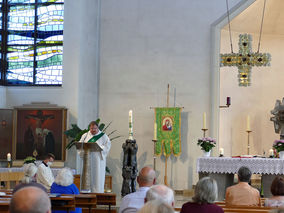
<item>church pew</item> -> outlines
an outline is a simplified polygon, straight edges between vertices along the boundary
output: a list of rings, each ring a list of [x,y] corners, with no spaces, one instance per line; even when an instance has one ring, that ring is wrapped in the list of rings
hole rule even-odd
[[[114,193],[89,193],[87,194],[96,195],[97,203],[97,207],[95,211],[96,213],[105,212],[116,212],[116,210],[112,209],[110,209],[116,205],[116,194]],[[107,211],[106,209],[100,209],[98,206],[98,205],[102,206],[106,206],[108,207]]]
[[[86,194],[78,194],[80,195],[75,195],[75,203],[76,207],[84,208],[88,208],[88,212],[91,213],[93,208],[97,208],[96,207],[97,200],[96,195]]]
[[[71,211],[75,211],[75,197],[72,195],[62,195],[58,197],[50,197],[52,208],[52,210],[63,210],[68,212]]]
[[[253,206],[237,205],[228,205],[222,206],[224,205],[218,205],[223,208],[224,212],[247,212],[251,213],[256,212],[270,212],[272,209],[276,209],[272,207],[257,206]]]
[[[243,208],[244,209],[239,208],[241,209],[235,208],[223,208],[224,212],[227,213],[268,213],[272,210],[270,209],[256,209],[258,208],[253,209],[249,209]]]
[[[0,213],[8,213],[9,211],[10,198],[0,198]]]
[[[5,189],[11,189],[11,182],[15,182],[16,184],[14,185],[16,185],[20,182],[24,175],[24,173],[22,172],[2,172],[4,173],[0,173],[0,181],[5,183]]]

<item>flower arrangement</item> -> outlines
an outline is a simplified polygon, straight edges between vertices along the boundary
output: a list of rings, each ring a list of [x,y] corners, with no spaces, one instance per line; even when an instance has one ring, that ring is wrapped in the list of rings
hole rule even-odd
[[[280,151],[284,151],[284,140],[275,140],[273,144],[273,148],[279,153]]]
[[[36,158],[32,157],[33,156],[29,156],[24,159],[24,164],[34,163],[35,165]]]
[[[205,151],[205,152],[209,152],[212,148],[216,146],[216,140],[212,138],[208,137],[203,137],[205,138],[198,139],[198,141],[197,145],[201,146],[201,149]]]

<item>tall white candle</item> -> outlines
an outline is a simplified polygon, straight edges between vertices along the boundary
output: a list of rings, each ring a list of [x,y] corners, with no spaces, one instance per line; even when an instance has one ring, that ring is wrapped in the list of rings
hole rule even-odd
[[[247,131],[251,131],[250,124],[250,116],[248,114],[247,119]]]
[[[203,116],[203,129],[206,129],[206,113],[204,111]]]
[[[129,110],[129,139],[132,140],[133,140],[133,114],[132,110]]]
[[[154,136],[153,140],[157,140],[157,123],[155,121],[154,126]]]
[[[219,155],[224,155],[224,148],[220,148],[219,153],[221,154]]]
[[[9,152],[7,155],[7,161],[11,161],[11,154]]]
[[[269,152],[269,156],[273,156],[274,154],[273,149],[270,149]]]

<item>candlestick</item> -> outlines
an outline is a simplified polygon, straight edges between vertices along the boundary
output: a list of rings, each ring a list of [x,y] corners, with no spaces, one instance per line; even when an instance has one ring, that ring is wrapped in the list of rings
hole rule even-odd
[[[203,129],[205,128],[202,129],[203,133],[203,137],[207,136],[206,135],[206,131],[209,129]]]
[[[155,121],[154,126],[154,136],[153,140],[157,140],[157,123]]]
[[[222,157],[224,156],[224,148],[220,148],[219,153],[221,158]]]
[[[11,154],[9,152],[7,155],[7,161],[11,161]]]
[[[247,127],[246,131],[251,131],[250,124],[250,116],[248,114],[247,119]]]
[[[203,116],[203,129],[206,129],[206,113],[204,111]]]
[[[132,140],[133,140],[133,113],[131,109],[129,112],[129,139]]]
[[[249,137],[251,132],[253,132],[249,130],[245,131],[248,133],[247,142],[247,153],[249,156],[250,152],[250,137]]]

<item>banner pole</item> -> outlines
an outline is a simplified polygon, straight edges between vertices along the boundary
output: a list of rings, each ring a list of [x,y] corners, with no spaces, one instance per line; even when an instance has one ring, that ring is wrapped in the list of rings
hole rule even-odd
[[[165,156],[165,170],[164,183],[167,187],[168,186],[167,179],[167,160],[168,158],[169,157]],[[167,106],[165,107],[169,107],[169,83],[167,86]]]

